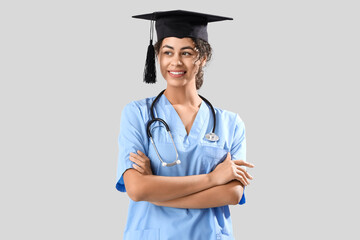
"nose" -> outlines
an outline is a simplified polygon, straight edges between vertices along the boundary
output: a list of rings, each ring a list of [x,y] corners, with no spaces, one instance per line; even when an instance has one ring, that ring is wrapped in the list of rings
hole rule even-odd
[[[171,62],[171,65],[176,66],[182,65],[181,56],[178,54],[174,54]]]

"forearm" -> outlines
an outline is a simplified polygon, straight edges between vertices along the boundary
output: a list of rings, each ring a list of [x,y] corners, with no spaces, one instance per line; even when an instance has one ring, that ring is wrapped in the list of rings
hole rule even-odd
[[[162,201],[167,201],[180,198],[215,186],[211,179],[209,174],[193,175],[190,176],[174,177],[151,175],[143,175],[132,169],[125,172],[124,174],[124,178],[130,177],[125,180],[126,190],[132,189],[130,194],[129,190],[128,192],[129,196],[136,201],[147,201],[151,202]],[[127,173],[131,171],[131,175]]]
[[[234,180],[226,184],[210,188],[187,196],[167,201],[150,202],[156,205],[161,206],[179,208],[192,208],[197,209],[206,208],[210,208],[228,205],[236,205],[240,200],[243,193],[243,188],[242,184],[238,181]]]

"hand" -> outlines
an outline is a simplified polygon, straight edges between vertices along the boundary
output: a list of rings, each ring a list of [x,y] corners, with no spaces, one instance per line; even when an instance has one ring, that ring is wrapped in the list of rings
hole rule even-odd
[[[244,166],[252,168],[255,166],[242,160],[231,160],[231,156],[229,152],[226,158],[223,162],[216,166],[216,168],[210,173],[209,174],[211,180],[217,185],[222,185],[227,183],[235,179],[236,180],[240,181],[244,186],[246,186],[251,183],[248,181],[254,178],[241,166]]]
[[[143,153],[139,150],[138,149],[137,154],[131,152],[130,155],[129,159],[133,162],[136,163],[132,165],[137,171],[144,175],[153,175],[151,168],[150,159]]]

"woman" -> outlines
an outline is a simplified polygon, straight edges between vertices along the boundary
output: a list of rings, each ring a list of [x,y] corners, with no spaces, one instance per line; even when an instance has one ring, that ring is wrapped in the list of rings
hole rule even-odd
[[[137,16],[136,17],[156,21],[158,42],[155,46],[161,73],[167,83],[166,89],[157,96],[132,102],[125,107],[122,113],[119,140],[119,157],[117,190],[127,192],[130,198],[130,203],[126,228],[124,234],[124,239],[197,239],[233,239],[231,218],[228,205],[243,204],[245,200],[243,191],[252,177],[246,172],[245,167],[254,167],[245,161],[245,125],[237,114],[215,108],[196,92],[202,85],[202,68],[211,57],[211,49],[208,43],[206,27],[208,22],[227,20],[231,19],[222,17],[185,11],[170,11]],[[145,75],[145,81],[152,82],[155,75],[153,68],[148,66],[150,70]],[[170,135],[165,129],[168,124]],[[152,50],[147,53],[151,59]]]

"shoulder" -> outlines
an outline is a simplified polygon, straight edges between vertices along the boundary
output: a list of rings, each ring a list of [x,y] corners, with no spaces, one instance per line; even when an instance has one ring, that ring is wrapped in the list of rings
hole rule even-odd
[[[239,114],[231,111],[222,109],[220,108],[214,107],[215,112],[218,119],[227,123],[232,123],[235,125],[244,125],[244,123],[242,119]]]
[[[224,110],[219,108],[215,108],[215,110],[217,117],[216,117],[218,122],[217,125],[225,138],[225,139],[229,139],[230,144],[231,143],[236,143],[241,142],[244,138],[245,140],[245,133],[246,131],[244,122],[238,113],[232,112],[233,111]]]
[[[122,111],[122,114],[120,115],[124,116],[124,115],[128,117],[133,116],[137,116],[137,117],[141,116],[145,121],[147,119],[150,113],[150,110],[151,104],[153,101],[155,97],[149,97],[143,99],[132,101],[125,105],[125,106]]]
[[[141,111],[148,110],[146,109],[150,108],[153,101],[155,97],[150,97],[146,98],[139,100],[132,101],[125,105],[124,110]]]

